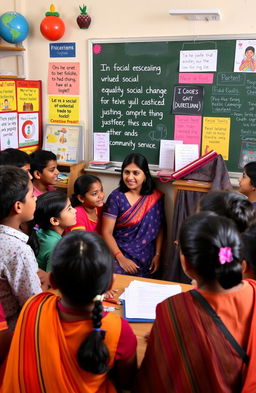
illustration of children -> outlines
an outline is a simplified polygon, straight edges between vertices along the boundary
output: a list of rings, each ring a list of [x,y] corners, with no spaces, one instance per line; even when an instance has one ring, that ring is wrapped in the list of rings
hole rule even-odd
[[[4,99],[4,102],[2,104],[2,109],[7,110],[5,109],[9,109],[9,104],[8,99]]]
[[[252,46],[247,46],[245,50],[245,58],[243,59],[239,68],[240,71],[248,72],[251,71],[255,71],[256,68],[254,58],[255,52],[255,48]]]

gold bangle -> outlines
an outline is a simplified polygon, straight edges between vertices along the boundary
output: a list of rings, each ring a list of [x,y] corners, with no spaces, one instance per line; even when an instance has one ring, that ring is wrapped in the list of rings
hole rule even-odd
[[[156,256],[160,256],[161,254],[158,252],[155,253]]]

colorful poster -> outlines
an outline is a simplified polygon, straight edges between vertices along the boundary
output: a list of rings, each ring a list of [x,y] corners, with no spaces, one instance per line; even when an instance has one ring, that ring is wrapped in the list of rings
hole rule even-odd
[[[238,166],[241,168],[243,168],[247,163],[252,161],[256,161],[256,143],[254,142],[241,141],[241,146],[239,162]]]
[[[204,117],[203,120],[202,143],[202,155],[205,154],[211,150],[215,150],[217,153],[222,155],[224,160],[229,160],[229,151],[230,129],[230,118],[216,117]]]
[[[212,50],[192,50],[180,51],[180,61],[179,72],[202,72],[217,71],[217,54],[218,52],[216,48]]]
[[[17,122],[17,115],[16,111],[11,113],[0,113],[0,131],[1,129],[0,138],[0,149],[3,150],[7,148],[18,148],[18,143]]]
[[[174,139],[177,140],[182,140],[184,144],[197,144],[199,148],[199,152],[200,150],[201,136],[201,131],[202,117],[200,116],[194,116],[176,115],[175,118],[174,135]]]
[[[19,114],[19,146],[22,147],[37,145],[39,142],[39,128],[38,113],[23,113]]]
[[[79,114],[80,104],[79,97],[74,97],[69,96],[65,97],[57,96],[49,96],[49,123],[68,124],[79,124]]]
[[[256,48],[256,40],[237,40],[236,43],[236,48],[234,64],[234,72],[256,72],[256,58],[255,54]]]
[[[64,125],[65,126],[49,124],[46,127],[44,137],[44,149],[49,150],[55,153],[57,157],[57,160],[63,162],[74,163],[78,161],[78,153],[80,148],[79,143],[81,135],[80,136],[82,127],[78,126]]]
[[[38,112],[39,110],[39,104],[40,96],[39,98],[40,91],[38,87],[28,87],[24,86],[22,87],[17,87],[17,96],[18,108],[18,112]]]
[[[79,87],[80,81],[80,63],[76,62],[68,62],[66,63],[56,62],[54,63],[49,63],[48,72],[48,94],[53,95],[79,95],[80,93]]]
[[[16,96],[15,85],[15,81],[2,80],[1,82],[0,80],[0,112],[6,112],[15,111],[16,109]]]

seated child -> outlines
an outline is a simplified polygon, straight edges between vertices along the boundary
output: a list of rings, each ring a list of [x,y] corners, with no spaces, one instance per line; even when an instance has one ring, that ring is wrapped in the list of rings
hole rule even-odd
[[[22,224],[29,221],[33,218],[36,204],[36,199],[33,193],[33,187],[28,175],[24,170],[10,166],[0,166],[0,270],[0,301],[4,309],[9,327],[13,330],[21,308],[27,299],[33,295],[41,292],[40,282],[37,274],[38,266],[33,251],[27,243],[29,237],[20,230]]]
[[[31,175],[33,176],[33,180],[34,194],[36,197],[48,191],[53,191],[56,183],[59,172],[57,168],[57,159],[55,154],[49,151],[43,150],[37,150],[30,155],[31,161]]]
[[[31,179],[32,179],[30,172],[31,167],[30,166],[30,156],[25,152],[21,150],[12,148],[8,148],[0,152],[0,165],[5,165],[16,166],[26,171]]]
[[[5,375],[2,387],[1,393],[20,392],[21,385],[24,392],[30,392],[95,393],[104,392],[115,393],[131,387],[136,371],[136,338],[128,323],[112,312],[102,312],[102,294],[111,286],[113,269],[113,258],[102,238],[94,233],[90,233],[83,231],[73,231],[64,236],[57,245],[53,252],[51,278],[52,286],[60,291],[60,296],[52,293],[46,292],[36,296],[26,303],[21,314],[14,334],[12,346],[8,358]]]
[[[77,213],[76,218],[76,223],[65,231],[66,232],[74,230],[85,230],[89,232],[94,232],[101,233],[101,224],[102,210],[104,202],[104,194],[102,185],[101,181],[98,177],[91,175],[82,175],[75,180],[74,187],[74,193],[71,198],[71,203],[73,207],[75,207]]]
[[[36,232],[39,240],[39,252],[37,256],[37,261],[40,268],[47,272],[51,271],[51,255],[54,248],[61,238],[64,231],[68,226],[73,225],[76,221],[76,210],[72,207],[69,199],[65,193],[60,191],[50,191],[39,196],[37,200],[34,221],[41,228]]]

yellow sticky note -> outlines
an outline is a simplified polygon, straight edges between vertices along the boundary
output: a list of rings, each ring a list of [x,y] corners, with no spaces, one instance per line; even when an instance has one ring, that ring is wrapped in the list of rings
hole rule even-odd
[[[68,124],[79,124],[79,112],[80,106],[79,97],[75,96],[49,96],[49,123]]]
[[[230,118],[218,117],[204,117],[203,120],[202,143],[202,155],[205,154],[211,150],[215,150],[217,153],[222,155],[224,160],[229,160],[229,151],[230,129]]]

